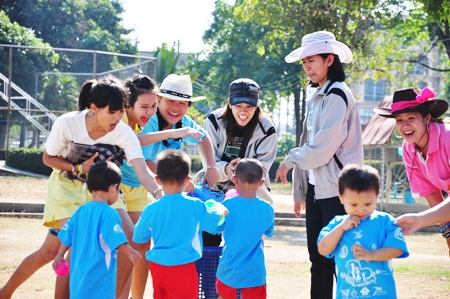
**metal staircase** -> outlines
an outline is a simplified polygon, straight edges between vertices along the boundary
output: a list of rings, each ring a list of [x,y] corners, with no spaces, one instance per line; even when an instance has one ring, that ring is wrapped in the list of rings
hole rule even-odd
[[[47,136],[49,135],[51,124],[56,120],[57,116],[53,113],[31,96],[23,90],[13,82],[11,82],[11,91],[10,104],[12,108],[16,110],[44,134]],[[8,89],[9,79],[0,72],[0,85],[4,88],[0,88],[0,96],[4,101],[8,102]],[[45,122],[44,123],[45,117],[47,120],[47,126],[44,126]],[[24,100],[25,104],[22,103]]]

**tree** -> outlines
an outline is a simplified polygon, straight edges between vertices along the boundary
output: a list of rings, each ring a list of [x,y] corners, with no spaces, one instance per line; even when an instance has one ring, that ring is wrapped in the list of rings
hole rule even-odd
[[[50,68],[58,62],[59,57],[51,48],[49,44],[42,41],[42,39],[37,38],[27,29],[16,23],[11,22],[9,18],[4,11],[0,11],[0,43],[9,44],[19,44],[38,47],[43,49],[36,50],[28,49],[13,49],[12,54],[14,68],[12,70],[12,81],[20,86],[30,86],[30,82],[34,82],[33,72],[43,68]],[[8,78],[9,61],[10,53],[8,48],[4,47],[0,49],[0,72]],[[6,110],[0,110],[1,119],[5,121],[0,122],[0,147],[4,149],[7,131],[7,123],[8,115]],[[20,117],[17,113],[13,113],[10,115],[13,120]],[[4,107],[7,105],[1,105]]]
[[[213,13],[214,21],[210,28],[204,33],[203,41],[211,46],[211,50],[206,53],[206,57],[202,58],[199,54],[192,56],[186,67],[190,73],[198,73],[199,77],[196,82],[195,87],[208,97],[209,106],[205,105],[205,108],[213,109],[224,103],[227,98],[229,84],[234,80],[241,77],[247,77],[257,81],[261,88],[261,94],[264,110],[273,111],[278,105],[278,97],[291,94],[292,89],[299,87],[299,77],[301,66],[297,65],[289,65],[284,62],[284,57],[289,51],[293,41],[278,41],[284,45],[271,52],[262,52],[257,43],[268,33],[269,27],[240,21],[234,15],[234,7],[221,0],[217,0],[216,8]]]
[[[5,10],[12,22],[16,22],[34,32],[36,36],[49,43],[52,47],[97,50],[101,51],[116,52],[124,54],[137,54],[137,45],[124,37],[132,31],[122,27],[122,18],[123,8],[119,0],[78,1],[68,0],[7,0],[4,4],[0,4],[0,9]],[[77,54],[62,52],[58,67],[58,71],[73,72],[92,72],[93,68],[92,54]],[[97,60],[97,72],[103,72],[124,64],[124,59],[109,55],[98,55]]]

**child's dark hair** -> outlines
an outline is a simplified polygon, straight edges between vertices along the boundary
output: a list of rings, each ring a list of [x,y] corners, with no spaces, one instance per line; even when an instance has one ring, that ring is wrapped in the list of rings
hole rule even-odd
[[[185,179],[190,175],[191,161],[190,157],[184,152],[180,150],[165,150],[158,155],[156,161],[156,173],[162,182],[175,182],[183,185]]]
[[[117,184],[119,188],[121,181],[122,175],[120,170],[118,166],[112,162],[106,161],[101,161],[92,165],[89,170],[87,178],[87,187],[90,192],[97,191],[103,191],[108,192],[110,186]]]
[[[339,194],[342,195],[347,188],[354,191],[358,193],[372,191],[378,195],[380,188],[380,180],[378,172],[376,169],[368,165],[351,164],[344,167],[340,173],[338,178]]]
[[[107,75],[99,79],[98,81],[94,79],[92,80],[86,81],[80,89],[78,105],[78,111],[82,111],[86,109],[90,109],[90,105],[94,103],[97,108],[104,108],[109,106],[109,111],[116,111],[125,109],[127,105],[128,96],[124,85],[120,80],[111,75]]]
[[[324,59],[326,59],[329,55],[333,55],[334,56],[334,60],[333,62],[328,69],[327,78],[331,83],[338,82],[344,82],[345,80],[345,74],[343,66],[340,60],[338,55],[334,54],[318,54],[318,56],[320,56]],[[317,87],[320,85],[317,83],[310,82],[311,87]]]
[[[151,78],[149,76],[136,74],[132,79],[126,81],[125,85],[129,92],[128,107],[134,107],[138,97],[143,94],[151,93],[156,94],[159,90],[159,89],[155,81]]]
[[[260,183],[264,176],[264,170],[262,165],[260,161],[256,159],[252,158],[244,158],[237,164],[234,175],[241,181],[245,183],[253,184]]]

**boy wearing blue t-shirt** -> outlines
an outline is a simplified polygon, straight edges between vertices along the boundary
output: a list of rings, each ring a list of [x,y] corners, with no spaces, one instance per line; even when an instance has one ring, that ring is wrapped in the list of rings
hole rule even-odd
[[[347,165],[341,172],[338,180],[340,201],[344,206],[347,215],[336,216],[319,234],[318,243],[318,252],[329,259],[335,256],[337,284],[336,298],[365,298],[369,297],[382,298],[397,298],[391,258],[403,258],[409,255],[401,228],[394,224],[395,218],[386,213],[375,210],[380,186],[378,171],[372,167],[364,165]]]
[[[146,252],[146,258],[149,262],[149,269],[151,273],[155,299],[165,298],[180,299],[198,299],[198,279],[195,261],[202,257],[202,240],[201,233],[202,229],[214,232],[220,220],[228,212],[219,202],[216,209],[208,209],[200,199],[188,196],[182,193],[190,180],[190,172],[191,160],[187,154],[179,150],[166,150],[158,154],[156,161],[156,172],[155,181],[162,186],[164,196],[147,206],[142,213],[135,227],[133,241],[138,244],[146,243],[151,237],[153,241],[153,248]]]
[[[237,289],[240,289],[242,298],[266,298],[266,270],[265,266],[263,236],[271,237],[274,232],[274,211],[270,203],[257,197],[256,192],[264,183],[264,171],[260,161],[250,158],[243,158],[237,165],[232,179],[239,194],[238,196],[226,200],[222,203],[229,211],[226,221],[218,228],[218,232],[223,232],[224,242],[223,252],[216,272],[217,280],[216,287],[220,298],[229,299],[236,298]]]
[[[140,254],[127,244],[127,239],[121,227],[121,219],[117,211],[109,206],[118,201],[121,178],[120,169],[114,163],[102,161],[91,166],[87,178],[87,188],[92,194],[92,200],[80,207],[63,227],[57,236],[62,243],[53,263],[53,268],[56,269],[64,259],[64,255],[71,246],[70,269],[70,298],[85,299],[91,298],[108,299],[116,298],[117,262],[117,250],[123,251],[130,259],[134,263],[141,258]]]

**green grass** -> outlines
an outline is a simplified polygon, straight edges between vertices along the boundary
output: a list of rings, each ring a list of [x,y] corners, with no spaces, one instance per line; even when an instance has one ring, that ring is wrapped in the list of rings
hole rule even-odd
[[[288,195],[292,194],[292,183],[290,182],[286,184],[283,184],[279,182],[271,182],[271,193],[275,194],[279,194]]]
[[[447,265],[443,264],[442,263],[442,267],[435,265],[432,267],[424,267],[423,265],[417,264],[413,264],[415,265],[399,265],[394,268],[395,273],[403,273],[418,274],[433,278],[435,279],[444,280],[448,281],[448,280],[450,276],[450,270]],[[449,284],[449,288],[450,290],[450,286]]]

